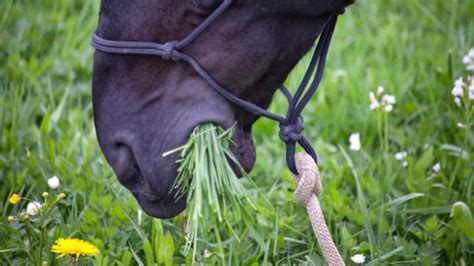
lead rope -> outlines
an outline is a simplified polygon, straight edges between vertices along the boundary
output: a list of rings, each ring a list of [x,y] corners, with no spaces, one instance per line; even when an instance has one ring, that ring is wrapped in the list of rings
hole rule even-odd
[[[295,155],[295,163],[299,175],[293,175],[294,181],[297,187],[294,193],[294,200],[298,205],[305,206],[311,221],[312,227],[327,263],[331,266],[338,266],[345,265],[339,252],[336,247],[326,224],[318,198],[322,190],[319,170],[313,158],[309,155],[305,153],[299,153]]]

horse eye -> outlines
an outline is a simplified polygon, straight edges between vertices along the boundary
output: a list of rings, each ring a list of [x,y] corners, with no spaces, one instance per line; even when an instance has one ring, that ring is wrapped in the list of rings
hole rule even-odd
[[[211,9],[216,8],[221,4],[223,0],[195,0],[195,2],[199,7],[207,9]]]

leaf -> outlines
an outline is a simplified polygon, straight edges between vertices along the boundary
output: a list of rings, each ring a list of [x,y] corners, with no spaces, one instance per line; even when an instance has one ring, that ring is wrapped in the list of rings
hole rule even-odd
[[[465,150],[455,145],[446,143],[446,144],[439,145],[442,150],[446,150],[450,152],[448,153],[453,156],[461,158],[465,160],[467,160],[469,156],[469,153]]]
[[[415,175],[421,178],[423,176],[425,176],[425,170],[432,164],[433,160],[433,147],[430,147],[430,148],[424,151],[424,152],[418,160],[415,165],[414,169]]]
[[[164,264],[167,266],[172,265],[173,261],[174,247],[174,242],[172,237],[170,233],[168,231],[160,243],[161,244],[157,254],[157,260],[159,264]]]
[[[154,264],[154,256],[152,248],[150,241],[146,238],[145,238],[143,242],[143,247],[145,255],[146,263],[147,265],[151,265]]]
[[[41,122],[40,127],[40,131],[42,135],[47,135],[49,133],[50,129],[51,111],[49,108],[48,110],[44,116]]]
[[[341,236],[343,245],[348,249],[350,249],[354,247],[354,238],[346,226],[342,226],[344,227],[341,230]]]
[[[66,86],[63,96],[60,101],[59,105],[57,107],[51,114],[51,119],[50,123],[53,124],[50,126],[55,126],[58,122],[64,110],[64,107],[68,98],[69,93],[70,89],[70,86]]]
[[[160,243],[162,240],[164,236],[163,233],[163,228],[160,220],[156,219],[153,219],[152,226],[152,243],[155,256],[158,263],[161,263],[158,256],[159,252]]]
[[[463,202],[457,202],[452,205],[452,207],[450,217],[453,218],[453,222],[455,226],[463,231],[466,236],[472,240],[470,241],[474,241],[474,222],[470,208]]]
[[[129,244],[130,250],[135,260],[139,266],[144,266],[144,264],[140,258],[133,249],[130,243]]]
[[[123,255],[121,259],[121,263],[122,263],[121,265],[127,266],[131,264],[132,257],[132,253],[130,251],[126,250],[125,250]]]
[[[408,201],[419,197],[422,197],[426,194],[420,193],[411,193],[395,199],[387,203],[386,207],[391,208],[392,208],[403,203]]]

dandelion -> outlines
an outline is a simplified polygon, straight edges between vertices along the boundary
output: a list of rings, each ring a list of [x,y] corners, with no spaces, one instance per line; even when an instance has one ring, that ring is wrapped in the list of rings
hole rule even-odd
[[[49,186],[51,189],[55,189],[59,187],[60,184],[59,179],[57,176],[53,176],[53,177],[48,179],[47,182]]]
[[[55,244],[51,248],[51,252],[59,254],[58,258],[64,257],[66,255],[75,255],[77,260],[81,256],[93,256],[97,255],[100,251],[97,247],[90,243],[76,238],[60,238],[55,241]]]
[[[9,203],[13,205],[16,205],[21,199],[21,197],[17,194],[12,194],[10,198],[9,199]]]
[[[32,216],[37,214],[39,210],[40,208],[41,210],[42,204],[40,202],[36,201],[31,201],[33,202],[28,203],[26,211],[27,214]]]
[[[359,264],[363,264],[365,261],[365,256],[362,254],[357,254],[353,256],[352,255],[351,259],[354,263]]]
[[[350,145],[350,149],[355,151],[359,151],[361,147],[360,137],[360,133],[356,132],[356,133],[351,134],[349,138]]]

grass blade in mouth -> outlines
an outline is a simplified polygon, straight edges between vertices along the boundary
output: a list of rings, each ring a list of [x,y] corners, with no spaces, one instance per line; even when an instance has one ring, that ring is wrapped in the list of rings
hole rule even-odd
[[[187,194],[187,208],[185,214],[187,218],[187,233],[185,250],[186,254],[193,246],[193,262],[195,258],[198,236],[211,232],[212,226],[216,236],[216,240],[220,242],[219,230],[216,226],[230,226],[228,219],[240,219],[242,212],[249,206],[256,210],[256,208],[246,194],[246,190],[241,182],[237,177],[227,159],[231,160],[246,174],[230,150],[229,145],[232,135],[232,129],[225,130],[213,124],[208,123],[197,126],[193,131],[187,143],[182,147],[173,151],[181,150],[180,166],[178,170],[178,175],[173,186],[177,191],[177,199]],[[232,228],[228,228],[233,232]]]

